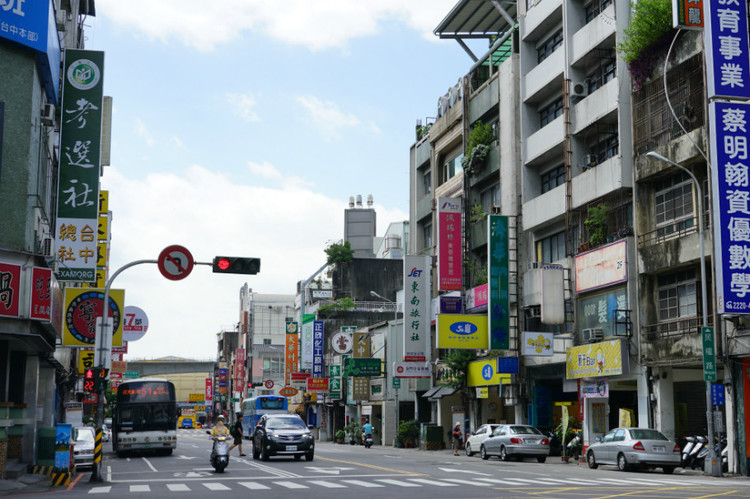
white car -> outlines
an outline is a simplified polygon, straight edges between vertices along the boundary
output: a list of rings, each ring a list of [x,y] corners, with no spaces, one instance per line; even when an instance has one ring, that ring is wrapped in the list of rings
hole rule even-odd
[[[483,424],[475,431],[471,435],[467,440],[465,447],[466,456],[471,456],[480,449],[482,442],[491,435],[492,431],[500,424]]]

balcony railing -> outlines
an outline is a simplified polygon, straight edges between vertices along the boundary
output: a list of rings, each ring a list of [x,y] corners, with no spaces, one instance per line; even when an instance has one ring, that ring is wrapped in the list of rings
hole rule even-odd
[[[639,247],[650,246],[660,244],[668,240],[684,237],[698,231],[698,221],[696,216],[692,218],[685,219],[666,225],[645,233],[639,234],[638,239],[638,243]],[[710,212],[704,210],[704,234],[710,232],[711,222]]]
[[[690,335],[700,335],[702,325],[702,318],[698,316],[685,318],[659,322],[655,324],[647,325],[642,328],[643,336],[646,341],[656,341],[662,339]],[[708,325],[713,326],[713,315],[708,315]]]

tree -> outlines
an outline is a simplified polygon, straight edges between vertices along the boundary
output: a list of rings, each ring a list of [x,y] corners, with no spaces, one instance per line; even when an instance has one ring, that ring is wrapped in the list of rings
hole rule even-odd
[[[341,243],[333,243],[326,248],[325,252],[327,256],[327,262],[330,266],[335,263],[347,263],[353,261],[354,252],[349,241],[348,240]]]
[[[468,375],[469,363],[477,359],[475,350],[461,349],[453,349],[444,359],[444,365],[451,371],[450,386],[460,392],[463,406],[465,411],[466,417],[468,417],[469,401],[470,401],[468,385]]]

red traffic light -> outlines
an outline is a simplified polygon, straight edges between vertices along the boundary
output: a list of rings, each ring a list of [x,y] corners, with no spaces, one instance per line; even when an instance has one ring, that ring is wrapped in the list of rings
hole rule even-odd
[[[224,271],[228,270],[230,266],[231,261],[227,258],[225,258],[221,257],[223,258],[218,258],[215,264],[218,269]]]
[[[252,257],[238,257],[216,256],[213,260],[212,269],[214,273],[248,274],[257,274],[260,269],[260,259]]]

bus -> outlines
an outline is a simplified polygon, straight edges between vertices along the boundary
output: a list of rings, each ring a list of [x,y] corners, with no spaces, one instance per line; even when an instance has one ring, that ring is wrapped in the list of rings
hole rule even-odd
[[[244,399],[241,404],[243,434],[245,438],[252,438],[256,424],[263,414],[278,413],[288,413],[288,401],[286,397],[278,395],[263,395]]]
[[[113,451],[121,458],[127,451],[142,450],[154,451],[169,456],[176,447],[177,432],[176,428],[179,415],[175,394],[174,384],[167,379],[153,378],[140,378],[121,382],[117,390],[115,405],[113,409],[112,433]]]

